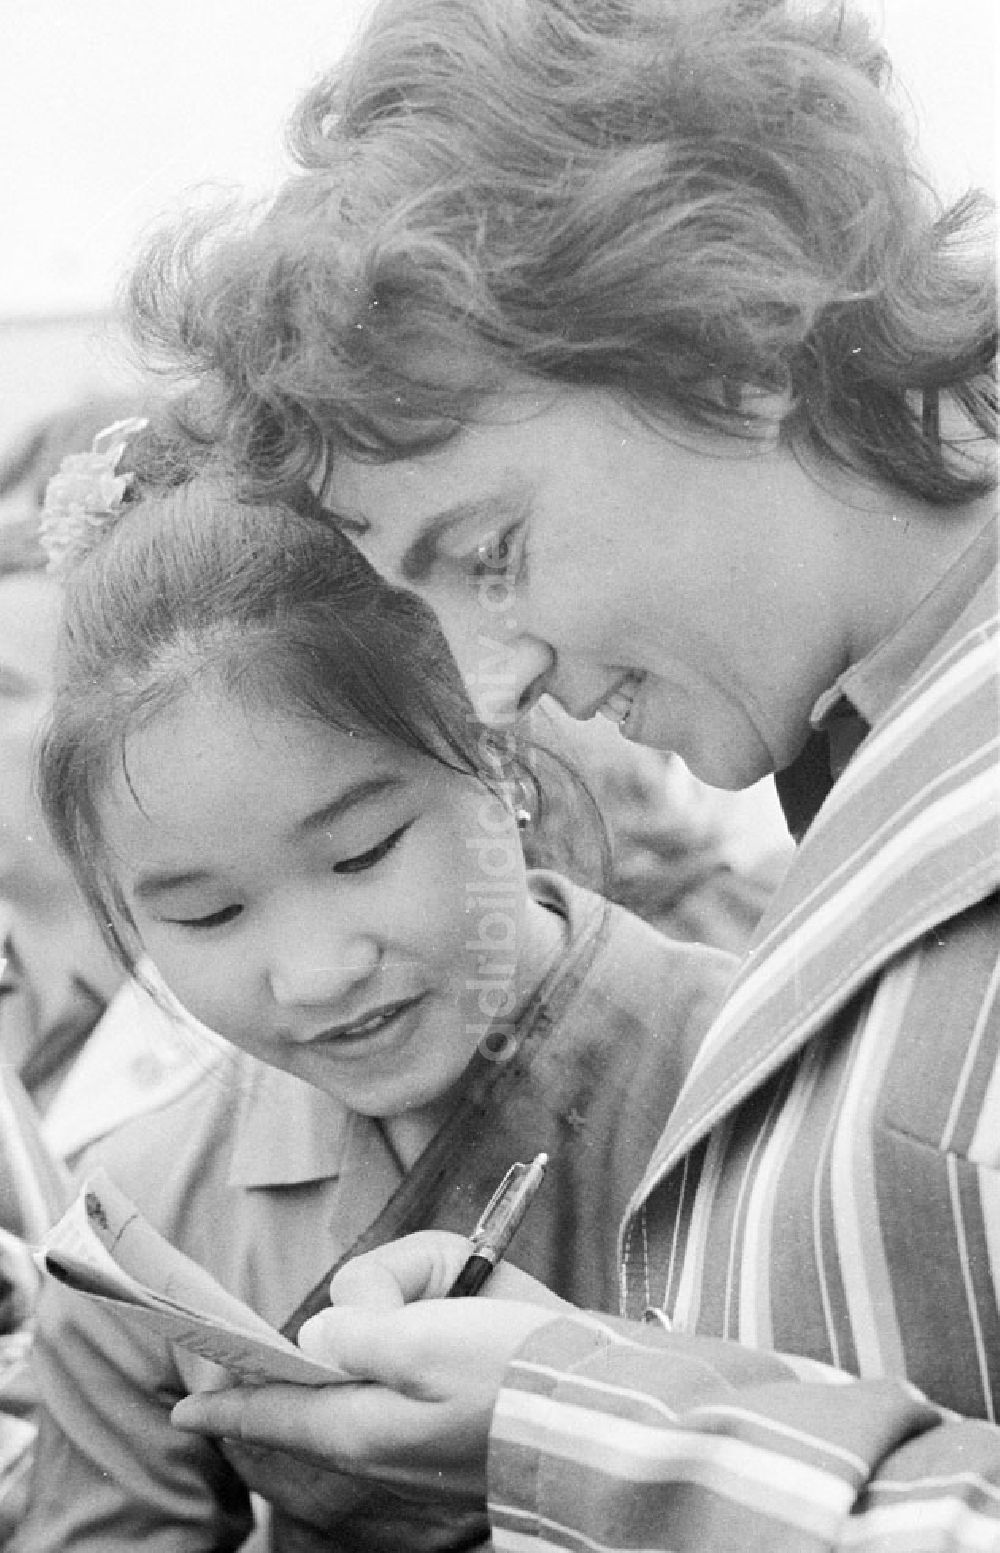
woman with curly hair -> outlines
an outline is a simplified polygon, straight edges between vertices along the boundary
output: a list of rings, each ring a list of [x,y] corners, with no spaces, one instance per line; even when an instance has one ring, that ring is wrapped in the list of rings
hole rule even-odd
[[[301,170],[255,226],[152,254],[134,289],[145,330],[202,377],[189,419],[257,487],[306,479],[377,568],[433,605],[482,712],[505,729],[545,691],[581,719],[602,710],[634,741],[677,752],[702,780],[736,789],[773,773],[799,850],[697,1055],[622,1227],[622,1319],[581,1315],[508,1267],[492,1283],[497,1300],[440,1302],[464,1250],[457,1239],[407,1239],[351,1266],[333,1284],[333,1308],[305,1329],[302,1341],[357,1374],[361,1387],[221,1393],[180,1404],[182,1426],[291,1448],[369,1477],[488,1501],[495,1548],[1000,1548],[1000,1198],[997,884],[1000,879],[993,260],[985,200],[937,206],[886,91],[888,60],[851,7],[742,0],[383,0],[345,64],[308,94],[297,121]]]

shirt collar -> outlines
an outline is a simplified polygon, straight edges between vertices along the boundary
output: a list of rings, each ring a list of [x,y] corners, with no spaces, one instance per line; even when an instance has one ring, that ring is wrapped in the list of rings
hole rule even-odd
[[[795,762],[775,776],[775,786],[791,835],[800,840],[851,757],[876,722],[885,714],[907,684],[983,588],[996,585],[990,580],[997,564],[997,528],[992,520],[900,626],[859,662],[851,666],[815,703],[810,720],[813,731]]]
[[[347,1164],[352,1133],[350,1110],[340,1100],[290,1074],[244,1057],[222,1079],[239,1085],[229,1177],[231,1185],[254,1188],[298,1184],[340,1176]]]
[[[817,701],[811,717],[812,728],[830,730],[831,724],[847,712],[859,715],[869,729],[883,716],[941,638],[956,621],[997,564],[997,527],[992,520],[897,629],[843,674]]]

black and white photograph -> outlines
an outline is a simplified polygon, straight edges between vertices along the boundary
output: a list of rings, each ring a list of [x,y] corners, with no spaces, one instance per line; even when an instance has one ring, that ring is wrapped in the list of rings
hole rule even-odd
[[[229,0],[35,0],[0,13],[0,1551],[33,1553],[1000,1553],[1000,582],[997,492],[997,15],[993,0]]]

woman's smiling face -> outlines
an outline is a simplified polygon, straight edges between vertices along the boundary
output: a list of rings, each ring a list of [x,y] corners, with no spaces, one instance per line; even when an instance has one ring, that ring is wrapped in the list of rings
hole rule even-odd
[[[619,721],[629,739],[677,752],[700,778],[723,787],[743,787],[792,761],[805,738],[810,708],[843,667],[824,536],[790,497],[802,473],[777,443],[665,434],[599,390],[569,389],[541,397],[512,393],[492,415],[432,453],[384,464],[337,458],[323,500],[373,564],[391,580],[416,591],[436,610],[481,716],[500,722],[545,690],[578,719],[601,711]]]

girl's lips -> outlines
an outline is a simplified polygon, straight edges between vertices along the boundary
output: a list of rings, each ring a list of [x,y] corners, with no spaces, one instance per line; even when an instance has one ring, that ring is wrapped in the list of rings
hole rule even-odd
[[[354,1047],[367,1049],[385,1033],[390,1040],[397,1035],[399,1022],[424,1001],[426,994],[422,993],[416,996],[387,1006],[363,1020],[325,1030],[303,1044],[310,1048],[351,1051]]]

